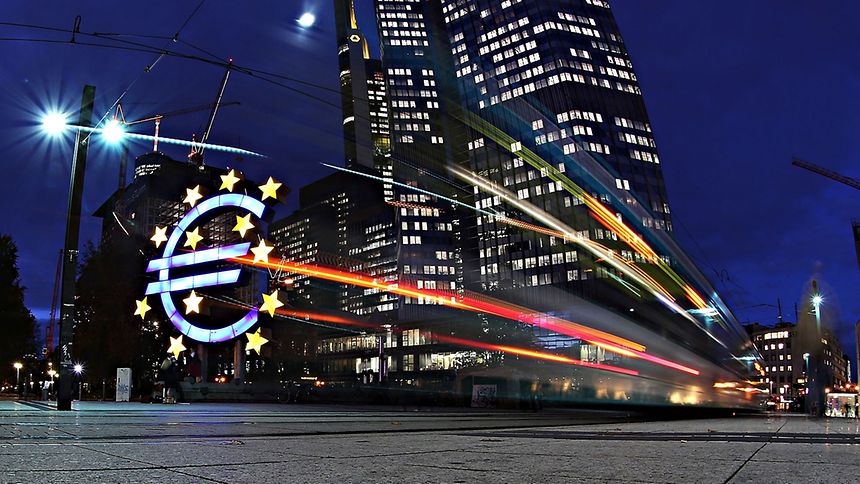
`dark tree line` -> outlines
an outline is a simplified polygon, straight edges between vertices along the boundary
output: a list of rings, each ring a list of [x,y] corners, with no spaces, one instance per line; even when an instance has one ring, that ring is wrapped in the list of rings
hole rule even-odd
[[[21,284],[18,266],[18,249],[10,235],[0,235],[0,327],[2,331],[0,338],[0,360],[1,370],[7,381],[14,382],[14,374],[13,363],[17,361],[28,362],[36,359],[36,322],[34,316],[24,303],[24,296],[25,288]]]
[[[77,283],[76,321],[73,356],[82,361],[86,368],[85,379],[97,385],[103,380],[113,381],[118,367],[130,367],[135,380],[151,367],[163,355],[167,337],[159,329],[159,322],[155,311],[146,313],[146,320],[134,315],[135,300],[143,297],[145,282],[144,275],[146,260],[140,249],[144,245],[130,238],[105,241],[97,247],[90,243],[85,249]]]

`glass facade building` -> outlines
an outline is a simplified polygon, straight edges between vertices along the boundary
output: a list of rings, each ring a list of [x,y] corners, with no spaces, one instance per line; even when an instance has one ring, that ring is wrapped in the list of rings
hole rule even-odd
[[[358,30],[352,1],[335,0],[347,169],[314,184],[329,194],[307,204],[276,229],[291,231],[278,245],[297,248],[296,257],[309,260],[301,250],[314,240],[331,245],[340,259],[327,264],[374,279],[361,285],[340,284],[335,308],[362,329],[322,335],[316,346],[322,379],[470,395],[476,388],[495,387],[498,395],[516,398],[540,392],[565,401],[594,399],[657,404],[756,404],[751,392],[713,391],[717,383],[750,381],[760,356],[710,284],[675,242],[661,163],[633,64],[607,2],[600,0],[374,0],[381,60],[371,59],[364,35]],[[311,206],[327,206],[334,236],[301,235],[315,224]],[[308,277],[296,286],[296,304],[315,283]]]

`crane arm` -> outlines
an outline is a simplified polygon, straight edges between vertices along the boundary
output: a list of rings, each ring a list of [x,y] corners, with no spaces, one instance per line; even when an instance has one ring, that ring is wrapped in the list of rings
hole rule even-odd
[[[201,138],[199,154],[200,152],[201,156],[204,150],[204,146],[208,139],[218,110],[221,105],[223,96],[229,77],[232,66],[232,59],[230,59],[228,63],[228,67],[222,79],[215,101],[212,106],[212,110],[209,117],[206,129]]]
[[[799,167],[818,174],[849,186],[856,189],[860,190],[860,182],[856,179],[846,176],[820,166],[795,158],[792,161],[792,165]]]
[[[147,118],[126,122],[125,124],[129,126],[143,123],[165,118],[194,113],[208,109],[212,109],[215,105],[215,103],[207,103],[183,109],[155,115]],[[221,107],[236,105],[241,103],[237,101],[232,101],[230,102],[225,102],[220,104]]]

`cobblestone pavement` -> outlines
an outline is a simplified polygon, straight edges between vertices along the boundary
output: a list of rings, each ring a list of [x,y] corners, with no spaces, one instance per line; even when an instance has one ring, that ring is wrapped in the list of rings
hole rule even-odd
[[[197,404],[172,406],[84,402],[70,412],[57,412],[44,403],[4,401],[0,403],[0,470],[3,482],[443,482],[828,482],[860,482],[860,422],[846,419],[811,419],[803,416],[759,415],[712,419],[650,421],[622,412],[572,411],[519,412],[314,405]]]

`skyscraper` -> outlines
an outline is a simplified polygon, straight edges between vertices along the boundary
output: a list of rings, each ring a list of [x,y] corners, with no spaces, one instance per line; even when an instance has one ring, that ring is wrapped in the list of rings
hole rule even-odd
[[[342,97],[342,111],[346,165],[351,168],[358,166],[377,169],[386,177],[391,177],[390,143],[390,134],[387,90],[380,60],[371,58],[370,51],[366,38],[357,25],[353,0],[334,0],[337,37],[339,74]],[[386,188],[386,197],[390,198],[392,194],[390,186]]]
[[[364,301],[340,308],[382,324],[378,339],[369,334],[322,341],[318,349],[338,372],[391,371],[396,381],[414,384],[433,371],[437,382],[453,380],[458,368],[471,367],[468,382],[497,378],[508,370],[489,370],[490,366],[504,363],[473,349],[538,347],[589,365],[619,365],[628,355],[582,337],[565,325],[572,320],[600,330],[635,334],[658,345],[668,341],[684,350],[687,360],[705,361],[734,379],[753,367],[755,348],[708,282],[674,242],[669,206],[654,138],[631,61],[607,2],[600,0],[374,0],[389,134],[387,150],[377,150],[371,168],[366,147],[378,146],[367,107],[375,98],[365,90],[370,54],[350,0],[336,0],[347,165],[384,171],[385,203],[394,209],[390,233],[395,245],[385,282],[416,289],[410,293],[398,290],[384,310],[368,312]],[[524,392],[528,379],[550,376],[530,362],[516,374],[521,383],[506,385],[513,394]],[[359,260],[350,269],[370,264],[357,237],[347,250]],[[444,300],[475,301],[469,318]],[[474,310],[500,304],[511,311],[498,312]],[[416,297],[423,289],[444,297]],[[346,224],[357,224],[357,210]],[[368,178],[356,173],[355,184]],[[379,289],[363,291],[374,296]]]
[[[444,4],[444,21],[454,54],[455,74],[464,106],[472,116],[464,122],[469,126],[468,169],[573,228],[579,235],[617,250],[620,256],[635,263],[645,262],[588,214],[589,207],[554,179],[551,172],[556,169],[619,216],[632,207],[643,208],[646,216],[631,221],[643,225],[642,229],[671,230],[669,207],[652,132],[630,57],[606,2],[598,0],[510,1],[468,0]],[[554,244],[551,236],[511,230],[486,215],[479,226],[480,286],[485,290],[551,285],[582,290],[584,279],[610,277],[584,253]],[[485,190],[476,201],[484,207],[506,206],[501,198]],[[546,164],[545,168],[529,162],[524,150],[531,151]]]
[[[421,197],[447,211],[452,232],[428,248],[428,234],[422,221],[401,218],[402,239],[420,242],[402,253],[426,262],[444,246],[457,248],[454,287],[503,292],[506,299],[545,311],[567,312],[573,293],[616,311],[633,310],[622,273],[604,262],[608,253],[649,273],[673,262],[670,256],[639,253],[606,224],[592,216],[596,203],[657,247],[668,235],[649,236],[649,232],[671,232],[670,210],[652,132],[631,61],[607,3],[598,0],[518,1],[461,0],[457,1],[375,1],[383,66],[389,89],[394,177],[409,184],[421,179],[421,186],[482,209],[480,216],[461,210],[454,213],[440,200],[400,189],[400,197]],[[530,223],[541,223],[540,217],[553,219],[554,227],[582,243],[513,226],[506,216]],[[415,276],[428,264],[410,264],[405,259],[401,265]],[[596,245],[606,249],[598,252],[585,250]]]

